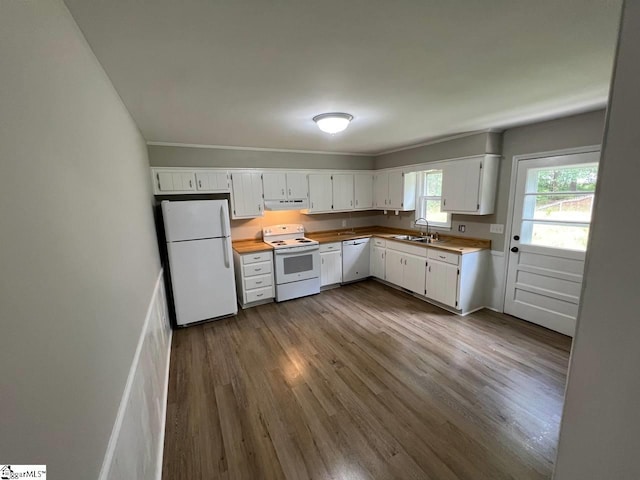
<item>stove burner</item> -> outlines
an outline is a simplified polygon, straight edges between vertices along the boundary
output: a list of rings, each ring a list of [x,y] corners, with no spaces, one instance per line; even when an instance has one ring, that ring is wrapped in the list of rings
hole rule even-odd
[[[270,242],[275,245],[283,245],[286,243],[282,240],[277,240]]]
[[[300,243],[312,243],[312,241],[311,240],[303,239],[295,239]]]

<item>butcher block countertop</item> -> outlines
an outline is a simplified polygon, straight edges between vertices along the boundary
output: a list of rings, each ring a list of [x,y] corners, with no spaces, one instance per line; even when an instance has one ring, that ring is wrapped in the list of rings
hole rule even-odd
[[[384,227],[358,227],[360,228],[313,232],[309,232],[304,235],[321,243],[329,243],[362,238],[378,237],[414,245],[462,254],[467,254],[490,249],[491,245],[490,240],[448,235],[440,235],[441,242],[430,244],[394,239],[394,235],[408,235],[419,236],[419,231],[388,228]],[[274,250],[273,248],[265,243],[260,238],[232,241],[233,249],[240,254]]]
[[[247,240],[243,240],[233,241],[232,244],[233,249],[240,254],[260,252],[263,251],[272,251],[273,249],[271,246],[265,243],[260,239],[249,239]]]
[[[393,238],[396,235],[405,235],[420,236],[419,232],[415,230],[407,230],[382,227],[359,227],[361,228],[314,232],[308,232],[304,236],[322,243],[340,242],[346,240],[351,240],[360,238],[377,237],[419,246],[463,254],[467,254],[490,249],[491,245],[491,240],[462,237],[440,234],[440,242],[437,243],[427,244],[405,240],[401,240]]]

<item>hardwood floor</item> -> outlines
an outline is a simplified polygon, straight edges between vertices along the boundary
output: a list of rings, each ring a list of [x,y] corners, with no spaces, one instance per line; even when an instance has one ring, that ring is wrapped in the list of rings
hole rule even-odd
[[[280,304],[270,304],[239,312],[237,317],[175,331],[173,337],[163,474],[164,480],[231,479],[495,479],[511,478],[519,480],[550,478],[554,461],[571,339],[534,325],[486,310],[462,318],[373,281],[366,281]]]

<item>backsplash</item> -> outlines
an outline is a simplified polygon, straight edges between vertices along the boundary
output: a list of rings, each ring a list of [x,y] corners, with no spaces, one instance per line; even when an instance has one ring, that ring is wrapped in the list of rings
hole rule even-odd
[[[320,214],[306,215],[294,210],[295,211],[265,211],[263,217],[245,220],[231,220],[232,240],[262,238],[262,228],[278,224],[303,224],[307,232],[319,231],[377,225],[382,217],[382,212],[370,211]]]

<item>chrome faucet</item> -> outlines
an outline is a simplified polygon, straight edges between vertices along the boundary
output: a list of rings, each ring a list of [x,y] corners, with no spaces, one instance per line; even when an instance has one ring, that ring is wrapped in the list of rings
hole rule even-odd
[[[420,217],[414,221],[414,226],[421,227],[425,225],[419,224],[418,223],[420,220],[424,221],[426,225],[426,232],[423,233],[420,229],[420,236],[425,236],[429,237],[429,224],[427,219],[422,217]]]

